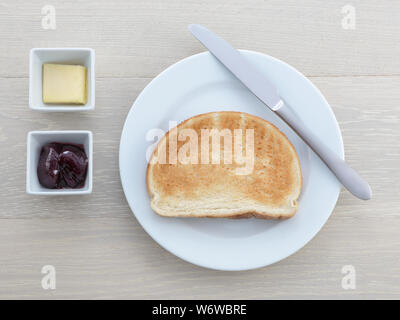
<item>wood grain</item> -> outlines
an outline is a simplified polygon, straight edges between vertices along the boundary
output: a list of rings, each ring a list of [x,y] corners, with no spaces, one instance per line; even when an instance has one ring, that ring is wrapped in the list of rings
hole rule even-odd
[[[306,247],[287,259],[269,267],[245,272],[224,272],[208,270],[186,263],[162,249],[146,234],[133,217],[119,218],[91,218],[79,217],[64,219],[3,219],[0,228],[0,242],[2,273],[0,298],[121,298],[139,298],[221,299],[320,298],[398,298],[398,256],[394,255],[400,244],[398,233],[398,219],[394,217],[384,219],[380,217],[359,219],[334,214],[320,233]],[[41,267],[46,264],[54,265],[57,274],[56,290],[42,290],[41,285]],[[341,286],[343,265],[354,264],[357,274],[357,290],[343,290]]]
[[[0,5],[0,116],[0,298],[194,298],[248,298],[257,299],[276,298],[400,298],[400,238],[398,234],[400,227],[400,143],[400,59],[400,2],[372,0],[351,2],[357,10],[356,30],[344,30],[341,26],[341,7],[348,3],[344,1],[240,1],[160,1],[52,1],[57,13],[57,30],[43,30],[41,26],[41,3],[5,0]],[[306,247],[287,259],[269,267],[247,272],[220,272],[203,269],[183,262],[160,247],[145,233],[131,213],[122,191],[118,168],[118,146],[123,123],[133,101],[150,80],[169,65],[187,56],[205,50],[188,34],[187,23],[202,23],[219,33],[237,47],[264,52],[288,62],[310,77],[329,101],[341,127],[347,159],[371,184],[374,194],[372,201],[362,203],[343,190],[333,214],[324,228]],[[29,196],[25,193],[26,135],[30,130],[59,130],[64,129],[89,129],[94,133],[94,192],[88,196],[50,198]],[[70,114],[47,114],[30,111],[28,107],[28,56],[30,47],[90,47],[96,49],[96,108],[94,112]],[[41,267],[46,264],[55,265],[57,272],[57,289],[46,291],[41,288]],[[355,266],[357,274],[357,290],[343,290],[341,268],[348,263]]]
[[[397,29],[400,17],[400,2],[395,0],[357,0],[351,2],[356,9],[356,30],[344,30],[341,26],[342,16],[341,9],[349,1],[329,1],[307,0],[299,4],[298,0],[278,1],[254,0],[250,1],[234,0],[215,1],[211,0],[160,0],[110,1],[104,0],[67,2],[58,0],[50,2],[56,8],[57,30],[43,30],[41,26],[41,8],[45,4],[20,0],[2,1],[0,13],[0,38],[4,49],[0,53],[0,64],[9,66],[0,70],[0,74],[7,77],[28,76],[28,50],[33,47],[91,47],[97,51],[97,77],[153,77],[169,65],[187,56],[205,50],[189,33],[186,26],[190,23],[201,23],[223,36],[235,46],[267,53],[291,64],[307,75],[381,75],[400,74],[400,60],[393,58],[400,55],[400,34]]]

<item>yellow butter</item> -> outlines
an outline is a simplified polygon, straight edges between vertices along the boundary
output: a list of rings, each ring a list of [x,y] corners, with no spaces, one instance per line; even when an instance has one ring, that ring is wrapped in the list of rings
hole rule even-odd
[[[43,102],[51,104],[86,104],[87,99],[86,76],[86,67],[78,65],[45,64],[43,64],[43,88],[42,92],[43,96]]]

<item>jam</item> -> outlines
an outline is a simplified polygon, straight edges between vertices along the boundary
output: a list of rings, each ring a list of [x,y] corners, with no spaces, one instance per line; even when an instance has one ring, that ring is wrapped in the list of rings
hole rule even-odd
[[[86,179],[88,164],[88,159],[84,149],[83,145],[79,144],[51,142],[43,146],[41,150],[37,170],[38,177],[40,184],[44,187],[51,189],[74,188],[83,188]]]

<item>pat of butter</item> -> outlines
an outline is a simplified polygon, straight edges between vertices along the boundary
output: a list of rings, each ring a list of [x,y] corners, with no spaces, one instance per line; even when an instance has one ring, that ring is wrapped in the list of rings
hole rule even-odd
[[[86,75],[86,67],[78,65],[45,64],[43,64],[43,89],[42,94],[44,103],[57,104],[85,104],[87,100]]]

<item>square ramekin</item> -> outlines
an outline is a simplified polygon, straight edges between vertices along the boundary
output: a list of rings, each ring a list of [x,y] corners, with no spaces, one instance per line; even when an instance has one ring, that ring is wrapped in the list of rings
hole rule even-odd
[[[84,131],[72,130],[70,131],[32,131],[28,133],[27,140],[27,165],[26,190],[28,194],[41,195],[68,195],[89,194],[92,192],[93,152],[93,140],[91,131]],[[40,185],[37,174],[37,167],[41,149],[43,145],[52,142],[83,144],[88,160],[88,169],[85,184],[82,188],[76,189],[49,189]]]
[[[71,112],[93,110],[95,106],[95,54],[93,49],[87,48],[33,48],[30,52],[29,87],[29,105],[30,109],[46,112]],[[63,104],[44,104],[42,97],[42,71],[44,63],[54,63],[76,65],[84,65],[87,69],[87,102],[85,105]]]

